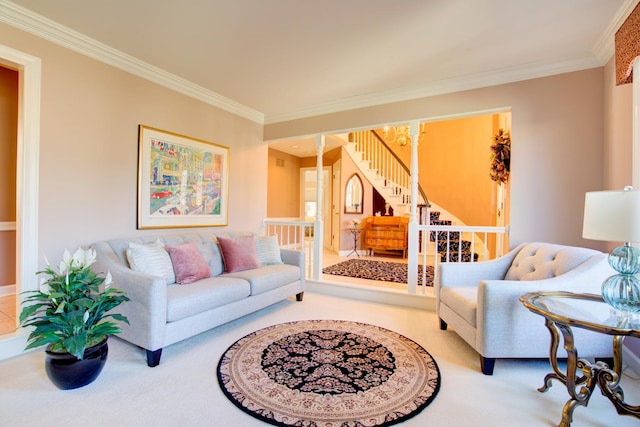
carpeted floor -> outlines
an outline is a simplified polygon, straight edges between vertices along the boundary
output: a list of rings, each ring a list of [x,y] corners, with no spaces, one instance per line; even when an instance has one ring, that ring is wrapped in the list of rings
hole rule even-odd
[[[387,426],[402,422],[418,414],[435,398],[440,386],[440,374],[436,363],[428,352],[409,338],[381,327],[355,322],[331,320],[309,320],[274,325],[252,333],[239,340],[224,353],[218,366],[218,379],[225,395],[238,407],[247,413],[270,424],[281,426]]]
[[[537,391],[551,370],[548,360],[497,359],[494,376],[481,375],[477,353],[454,330],[440,331],[437,313],[431,311],[335,297],[318,293],[310,285],[302,302],[289,299],[165,348],[160,366],[147,368],[145,351],[117,337],[110,337],[108,363],[96,381],[81,389],[61,391],[49,381],[45,372],[43,350],[39,349],[0,362],[0,426],[5,427],[160,427],[192,426],[201,427],[264,427],[269,425],[239,409],[223,394],[216,375],[216,367],[223,353],[239,339],[258,330],[276,324],[313,319],[336,319],[380,326],[397,332],[421,345],[433,356],[442,375],[441,387],[435,399],[418,415],[401,423],[396,427],[544,427],[557,426],[561,418],[562,408],[569,398],[566,387],[557,382],[545,394]],[[573,415],[572,427],[638,427],[638,419],[617,414],[613,406],[600,392],[594,391],[587,407],[577,407]],[[632,404],[640,403],[640,380],[625,374],[622,379],[625,400]]]
[[[406,263],[379,261],[360,259],[351,259],[323,268],[323,274],[327,274],[351,277],[365,279],[401,283],[407,283],[408,268]],[[432,266],[426,266],[426,279],[425,277],[426,286],[433,286],[433,281],[434,271]],[[418,266],[418,285],[422,285],[423,278],[421,274],[422,266]]]

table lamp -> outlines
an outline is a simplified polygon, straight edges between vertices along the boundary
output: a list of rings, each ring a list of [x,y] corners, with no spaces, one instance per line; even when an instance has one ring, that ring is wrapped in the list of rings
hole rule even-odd
[[[602,297],[611,306],[618,310],[635,313],[640,312],[640,280],[636,275],[640,270],[640,249],[630,245],[634,242],[640,242],[640,191],[628,186],[622,191],[608,191],[586,192],[585,201],[583,232],[583,238],[587,239],[620,242],[625,244],[617,247],[610,252],[608,259],[610,266],[619,273],[608,278],[602,283]]]

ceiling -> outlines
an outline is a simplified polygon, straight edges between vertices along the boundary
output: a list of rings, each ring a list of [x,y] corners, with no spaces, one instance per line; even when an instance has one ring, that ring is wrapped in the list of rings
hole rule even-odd
[[[162,82],[173,79],[199,96],[204,93],[212,103],[266,124],[303,117],[545,76],[601,66],[613,56],[613,35],[639,0],[237,0],[15,0],[11,2],[0,0],[0,20],[72,47],[92,43],[90,56],[98,51],[127,63],[123,68],[152,70]]]

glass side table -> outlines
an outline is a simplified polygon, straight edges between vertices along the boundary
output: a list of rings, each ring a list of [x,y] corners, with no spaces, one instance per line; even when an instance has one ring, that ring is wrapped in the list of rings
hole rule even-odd
[[[624,394],[620,385],[622,366],[622,344],[624,336],[640,337],[640,316],[616,311],[603,301],[602,296],[590,294],[578,294],[566,292],[533,292],[521,296],[520,300],[527,309],[545,318],[545,324],[551,333],[550,354],[550,363],[554,372],[546,375],[543,386],[537,390],[543,393],[550,388],[554,379],[559,381],[565,385],[571,398],[563,407],[560,427],[570,427],[574,409],[579,405],[586,406],[596,385],[615,407],[618,414],[640,418],[640,407],[627,404],[624,400]],[[609,367],[606,363],[599,361],[593,364],[584,359],[578,359],[578,352],[574,345],[572,327],[581,328],[612,336],[613,346],[613,368]],[[560,342],[561,333],[567,353],[567,369],[566,374],[558,368],[557,352]]]
[[[363,230],[363,228],[357,227],[349,227],[348,230],[352,233],[354,241],[353,242],[353,250],[346,256],[348,257],[355,253],[356,256],[359,257],[358,248],[358,240],[359,236]]]

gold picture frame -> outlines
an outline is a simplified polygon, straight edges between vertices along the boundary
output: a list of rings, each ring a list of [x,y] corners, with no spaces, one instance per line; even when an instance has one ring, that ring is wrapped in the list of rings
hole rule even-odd
[[[138,151],[138,186],[137,229],[193,227],[222,226],[227,225],[229,176],[229,147],[142,125],[139,125]]]

